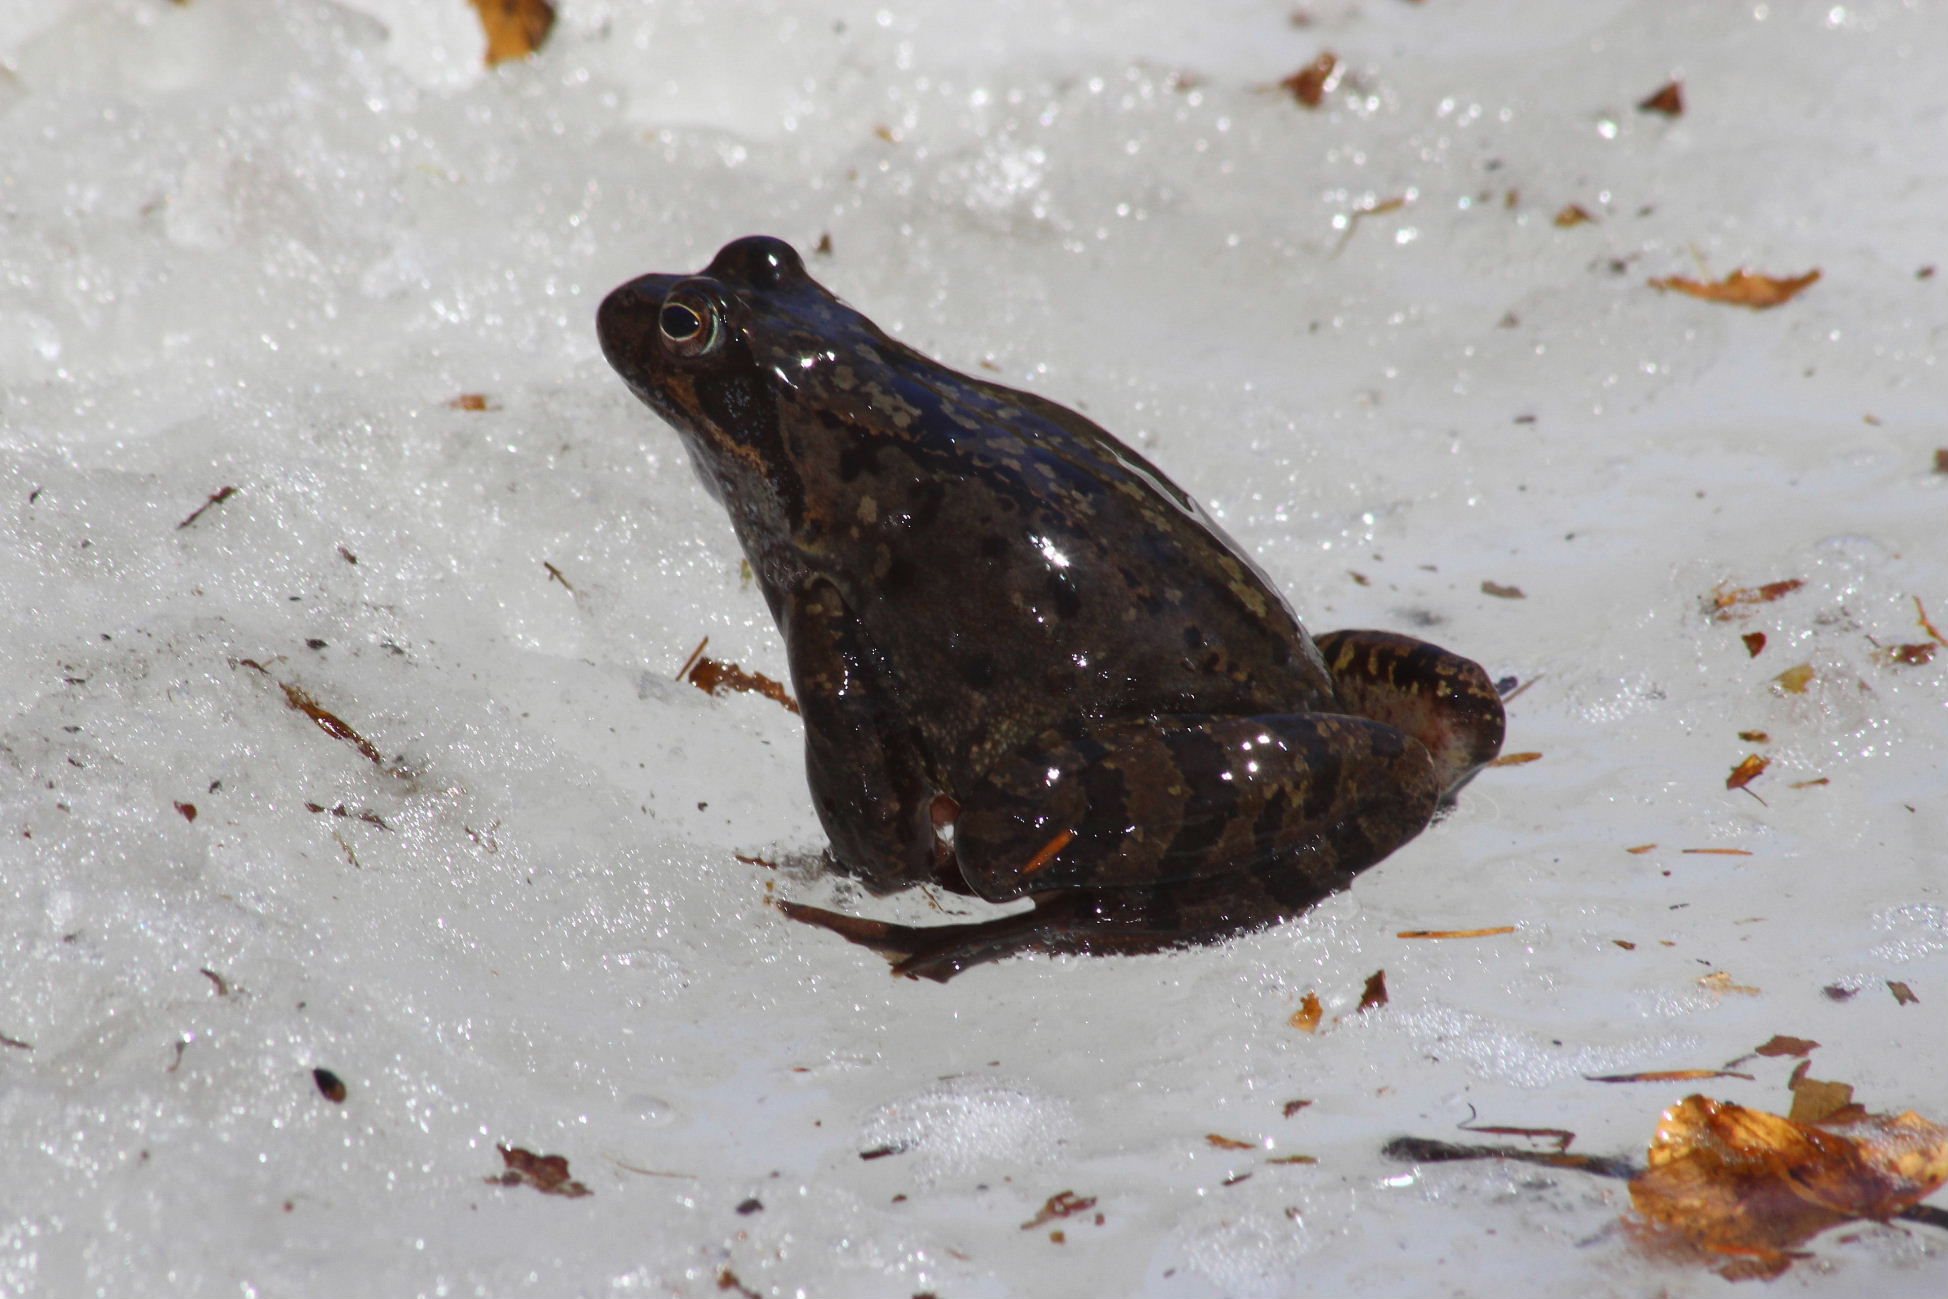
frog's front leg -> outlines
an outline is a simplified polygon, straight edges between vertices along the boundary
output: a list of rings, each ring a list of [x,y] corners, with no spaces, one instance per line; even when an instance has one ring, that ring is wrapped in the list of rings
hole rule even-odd
[[[1339,887],[1421,831],[1434,810],[1442,788],[1426,748],[1396,727],[1362,717],[1306,713],[1232,717],[1151,717],[1070,726],[1000,760],[970,789],[961,790],[954,846],[961,873],[975,893],[994,902],[1064,888],[1137,890],[1222,876],[1252,875],[1274,896],[1283,890],[1312,899]]]
[[[1372,630],[1341,630],[1318,637],[1317,645],[1330,670],[1341,705],[1346,711],[1396,727],[1417,739],[1432,755],[1445,802],[1451,801],[1458,790],[1499,753],[1506,730],[1502,701],[1487,673],[1476,663],[1436,645],[1395,633]]]
[[[890,891],[916,883],[941,881],[951,858],[936,834],[933,811],[936,791],[912,728],[899,717],[896,693],[841,595],[829,583],[815,580],[785,595],[779,615],[805,728],[807,773],[814,803],[838,866],[877,891]],[[958,883],[950,869],[943,877]]]

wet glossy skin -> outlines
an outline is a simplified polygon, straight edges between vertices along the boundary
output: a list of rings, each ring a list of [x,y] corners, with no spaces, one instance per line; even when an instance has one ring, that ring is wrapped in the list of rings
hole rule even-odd
[[[732,242],[698,275],[646,275],[613,291],[598,313],[603,352],[635,393],[682,434],[707,489],[725,505],[784,638],[806,729],[808,780],[837,865],[880,892],[926,882],[995,901],[1033,896],[1036,910],[974,924],[905,928],[785,903],[787,913],[893,955],[901,972],[935,978],[1018,951],[1138,951],[1221,937],[1298,913],[1407,840],[1501,746],[1502,706],[1481,668],[1436,646],[1382,632],[1336,632],[1315,644],[1260,573],[1184,493],[1147,462],[1080,415],[1041,398],[955,372],[894,341],[811,279],[788,244],[755,236]]]

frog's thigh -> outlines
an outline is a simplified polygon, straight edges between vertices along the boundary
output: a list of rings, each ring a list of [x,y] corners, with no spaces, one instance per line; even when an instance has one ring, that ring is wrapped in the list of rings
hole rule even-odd
[[[1425,828],[1441,790],[1427,751],[1401,730],[1365,718],[1320,714],[1284,714],[1249,717],[1162,717],[1108,723],[1071,737],[1051,736],[998,762],[975,788],[962,794],[954,844],[963,877],[978,895],[997,901],[1058,887],[1145,888],[1173,881],[1273,871],[1289,879],[1335,888]]]
[[[1450,795],[1500,752],[1506,724],[1501,699],[1485,671],[1477,663],[1432,644],[1399,634],[1370,630],[1341,630],[1318,637],[1317,644],[1333,676],[1336,692],[1346,710],[1406,731],[1430,750],[1442,790]]]
[[[787,598],[781,621],[805,729],[808,778],[816,809],[840,865],[873,886],[889,889],[935,878],[936,839],[931,812],[933,793],[912,729],[892,714],[895,692],[882,676],[852,614],[837,591],[821,581]]]

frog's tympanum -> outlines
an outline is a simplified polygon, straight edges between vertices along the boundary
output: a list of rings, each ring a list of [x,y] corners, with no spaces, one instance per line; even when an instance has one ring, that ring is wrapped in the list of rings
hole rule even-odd
[[[1299,914],[1419,833],[1449,797],[1499,751],[1505,719],[1495,688],[1476,663],[1407,636],[1358,629],[1311,638],[1264,576],[1198,505],[1151,464],[1083,416],[1041,397],[956,372],[895,341],[812,279],[789,244],[750,236],[728,244],[700,274],[647,274],[612,291],[598,312],[601,348],[634,393],[682,434],[707,490],[724,504],[782,634],[803,715],[810,789],[837,867],[878,893],[925,884],[999,903],[1027,897],[1035,906],[982,922],[910,927],[787,903],[784,912],[887,954],[905,974],[945,980],[968,966],[1023,951],[1136,952],[1219,938]]]

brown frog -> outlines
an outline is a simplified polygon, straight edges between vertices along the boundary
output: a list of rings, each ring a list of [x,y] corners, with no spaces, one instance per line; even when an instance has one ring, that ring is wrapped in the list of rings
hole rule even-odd
[[[1500,750],[1505,718],[1495,689],[1479,665],[1429,643],[1379,631],[1338,631],[1313,641],[1263,575],[1196,503],[1147,461],[1084,417],[1044,398],[956,372],[895,341],[812,279],[789,244],[758,235],[730,242],[700,274],[647,274],[612,291],[598,312],[603,353],[636,395],[680,432],[708,491],[724,504],[783,636],[803,717],[810,788],[837,866],[879,893],[924,883],[998,903],[1028,897],[1034,908],[975,923],[904,927],[785,902],[785,913],[890,955],[899,973],[944,980],[971,965],[1023,951],[1135,952],[1216,939],[1301,913],[1423,830],[1440,806]]]

